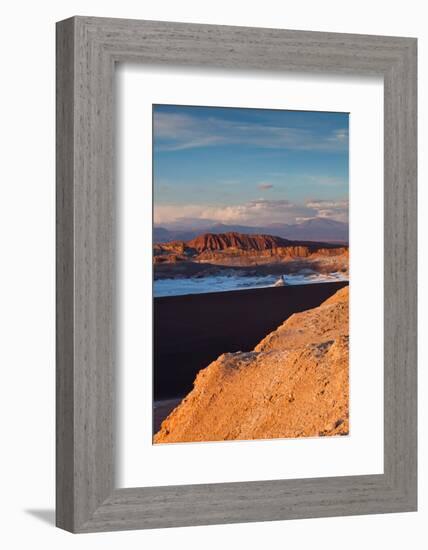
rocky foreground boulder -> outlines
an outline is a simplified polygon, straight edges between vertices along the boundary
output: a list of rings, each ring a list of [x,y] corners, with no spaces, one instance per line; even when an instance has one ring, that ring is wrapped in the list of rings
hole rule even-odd
[[[309,437],[339,435],[346,435],[349,431],[349,357],[348,338],[349,287],[344,287],[318,307],[291,316],[276,330],[263,339],[252,352],[225,353],[197,375],[193,389],[163,422],[159,431],[153,438],[156,443]]]

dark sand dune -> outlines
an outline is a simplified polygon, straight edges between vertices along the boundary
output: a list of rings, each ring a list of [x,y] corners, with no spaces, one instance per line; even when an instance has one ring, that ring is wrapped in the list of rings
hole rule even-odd
[[[246,290],[194,295],[154,298],[154,401],[183,397],[191,390],[197,373],[225,352],[250,351],[268,334],[284,322],[291,314],[316,307],[348,283],[338,282]],[[162,415],[159,410],[156,416],[156,425]]]

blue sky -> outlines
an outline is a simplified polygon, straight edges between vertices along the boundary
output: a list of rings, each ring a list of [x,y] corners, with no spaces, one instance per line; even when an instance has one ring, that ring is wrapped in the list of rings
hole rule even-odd
[[[348,113],[336,113],[158,105],[153,106],[153,136],[154,216],[156,225],[191,227],[212,223],[221,223],[259,226],[274,223],[298,223],[314,217],[325,217],[347,222],[348,210]]]

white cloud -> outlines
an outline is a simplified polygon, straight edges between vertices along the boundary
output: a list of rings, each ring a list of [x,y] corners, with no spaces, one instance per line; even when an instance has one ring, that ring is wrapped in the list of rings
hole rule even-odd
[[[349,201],[347,200],[332,201],[328,200],[313,200],[306,202],[306,206],[310,208],[320,209],[321,208],[344,209],[348,209]]]
[[[347,222],[349,215],[349,201],[347,200],[332,201],[326,200],[317,200],[315,201],[308,201],[306,204],[307,207],[312,209],[317,210],[317,217],[329,218],[339,221]]]
[[[322,217],[346,222],[348,218],[348,201],[310,201],[303,205],[296,204],[286,200],[270,200],[258,199],[241,204],[220,206],[212,205],[156,205],[154,211],[154,220],[156,225],[164,225],[197,226],[220,223],[229,224],[237,224],[259,226],[275,223],[287,223],[291,224],[317,217]]]

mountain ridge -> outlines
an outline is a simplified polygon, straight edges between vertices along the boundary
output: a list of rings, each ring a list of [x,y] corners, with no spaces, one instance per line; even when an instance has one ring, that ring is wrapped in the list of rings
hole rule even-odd
[[[312,241],[289,240],[274,235],[260,234],[249,234],[233,232],[225,233],[204,233],[190,240],[185,241],[179,240],[154,244],[154,256],[159,257],[167,255],[181,258],[183,260],[198,256],[207,255],[207,253],[263,253],[268,252],[272,255],[289,255],[306,256],[315,252],[337,251],[341,253],[346,250],[347,246],[336,244]]]
[[[294,241],[271,235],[229,232],[227,233],[205,233],[187,241],[180,240],[153,244],[154,279],[164,278],[201,277],[224,274],[230,275],[239,269],[241,275],[251,274],[256,275],[276,274],[280,268],[281,274],[304,270],[312,272],[348,272],[348,245],[311,241]]]
[[[291,241],[276,236],[263,234],[248,234],[236,232],[226,232],[224,233],[204,233],[187,242],[188,246],[200,252],[208,250],[224,250],[228,248],[235,248],[241,250],[265,250],[292,245]]]
[[[272,235],[291,240],[303,240],[320,242],[341,243],[347,244],[349,239],[348,230],[348,224],[343,222],[326,218],[314,218],[295,224],[273,224],[261,226],[249,226],[234,224],[206,224],[206,226],[199,225],[198,227],[186,227],[179,224],[168,227],[157,225],[153,228],[153,239],[155,243],[179,240],[187,241],[193,239],[203,233],[216,233],[237,232],[247,234],[263,234]]]

